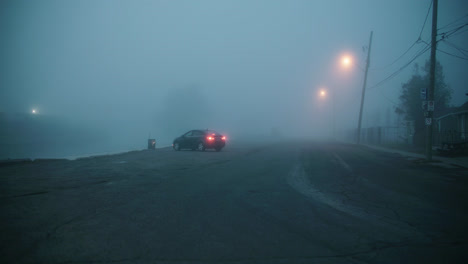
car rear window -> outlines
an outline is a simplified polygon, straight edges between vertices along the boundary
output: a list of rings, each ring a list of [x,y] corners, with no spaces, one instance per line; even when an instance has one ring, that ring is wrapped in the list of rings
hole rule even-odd
[[[222,135],[217,132],[213,130],[207,130],[205,134],[210,135],[220,136]]]

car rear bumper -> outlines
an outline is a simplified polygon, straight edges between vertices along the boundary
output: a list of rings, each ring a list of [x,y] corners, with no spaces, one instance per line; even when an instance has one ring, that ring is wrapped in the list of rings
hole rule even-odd
[[[205,148],[223,148],[225,146],[225,142],[223,141],[216,141],[214,142],[205,142]]]

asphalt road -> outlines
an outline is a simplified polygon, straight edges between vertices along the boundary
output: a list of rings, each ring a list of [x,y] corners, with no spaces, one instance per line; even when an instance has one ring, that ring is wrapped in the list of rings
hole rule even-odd
[[[149,150],[69,161],[38,161],[27,163],[0,166],[0,263],[269,263],[468,263],[468,172],[465,168],[440,166],[354,145],[305,142],[287,142],[252,145],[231,145],[221,152],[174,151],[170,149]]]

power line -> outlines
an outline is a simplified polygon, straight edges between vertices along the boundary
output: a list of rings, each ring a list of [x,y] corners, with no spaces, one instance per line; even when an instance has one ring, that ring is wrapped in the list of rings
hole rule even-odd
[[[445,25],[439,28],[438,30],[441,30],[451,26],[456,23],[468,17],[468,14],[465,14],[465,15]]]
[[[451,42],[449,42],[449,41],[445,39],[445,40],[442,41],[447,44],[448,44],[453,47],[456,48],[461,51],[468,52],[468,50],[466,49],[460,48],[462,47],[457,46]]]
[[[370,69],[373,71],[378,70],[383,70],[388,68],[393,65],[407,54],[415,45],[420,43],[421,42],[425,42],[421,40],[421,37],[427,21],[428,17],[429,14],[432,7],[433,0],[431,0],[431,2],[428,8],[424,22],[422,26],[417,40],[411,44],[409,48],[402,54],[399,57],[389,64],[383,67]]]
[[[391,63],[383,67],[370,69],[373,71],[378,70],[383,70],[388,68],[393,65],[407,54],[415,45],[419,43],[420,40],[416,40],[407,50]]]
[[[369,88],[369,90],[376,88],[382,85],[383,84],[396,76],[412,63],[415,60],[420,56],[426,52],[430,49],[430,45],[428,45],[426,46],[408,62],[397,70],[381,81],[374,85]]]
[[[443,43],[455,49],[465,56],[468,57],[468,50],[466,50],[457,46],[456,45],[452,43],[447,40],[444,40]]]
[[[419,41],[426,44],[426,46],[417,53],[411,60],[394,72],[384,79],[372,86],[367,89],[371,90],[380,86],[395,77],[400,73],[414,61],[430,49],[431,44],[421,40],[417,40]],[[439,35],[443,35],[441,39],[437,40],[437,42],[443,41],[447,38],[453,35],[465,27],[468,26],[468,23],[461,25],[456,28],[443,33],[437,34]],[[462,57],[446,52],[442,50],[438,49],[440,51],[445,54],[459,58],[464,60],[468,60],[467,58]]]
[[[400,73],[414,61],[430,49],[430,45],[427,45],[422,49],[409,61],[404,65],[384,79],[367,89],[370,90],[371,90],[380,86],[386,82],[390,80],[396,76]]]
[[[468,23],[464,23],[466,24],[461,25],[456,28],[450,30],[442,33],[438,33],[437,35],[439,35],[443,38],[442,39],[448,38],[456,33],[460,30],[467,26],[468,26]]]
[[[422,33],[424,28],[427,21],[428,16],[432,7],[433,1],[434,0],[431,0],[431,2],[428,9],[424,22],[419,35],[418,39],[420,40],[421,38]]]
[[[468,61],[468,58],[463,57],[453,54],[450,53],[442,50],[439,48],[437,48],[437,50],[445,54],[461,59],[466,60]]]
[[[385,95],[381,89],[379,91],[384,98],[391,103],[396,106],[400,105],[399,104],[395,102],[391,99],[386,96],[388,95]]]
[[[452,35],[456,36],[454,35],[460,35],[468,31],[468,29],[465,29],[465,30],[457,32],[458,33]]]

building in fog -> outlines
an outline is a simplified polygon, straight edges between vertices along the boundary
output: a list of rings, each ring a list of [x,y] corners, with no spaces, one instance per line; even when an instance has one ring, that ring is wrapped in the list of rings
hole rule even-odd
[[[468,141],[468,101],[461,106],[448,109],[446,112],[440,114],[440,116],[435,118],[436,124],[436,130],[435,137],[436,143],[451,142]]]

